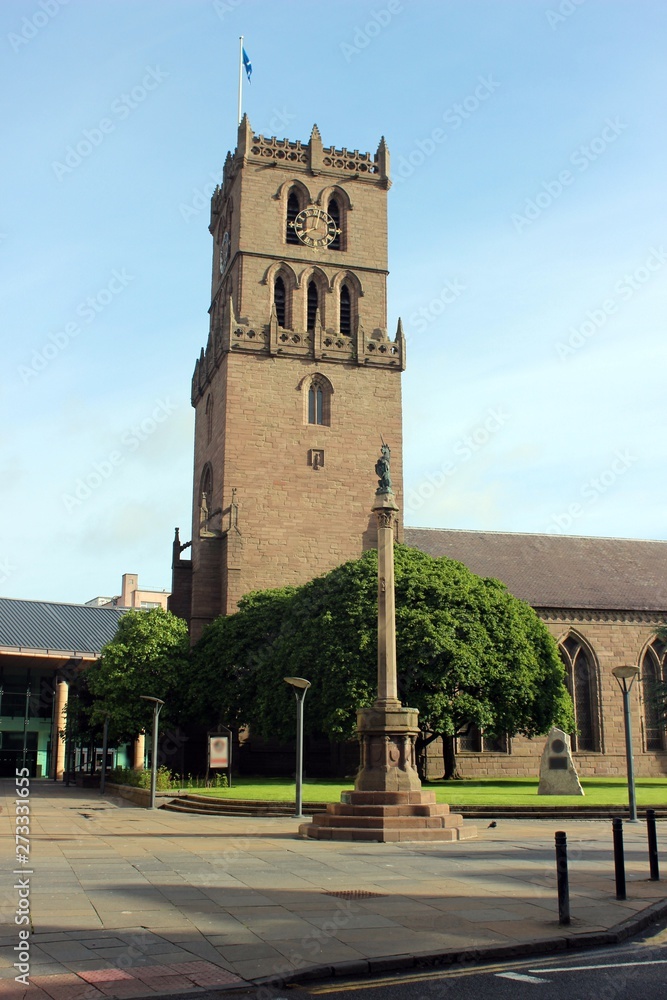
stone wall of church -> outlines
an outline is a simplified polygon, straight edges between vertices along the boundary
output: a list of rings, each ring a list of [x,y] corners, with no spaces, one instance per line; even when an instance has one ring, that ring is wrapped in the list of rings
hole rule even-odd
[[[589,676],[595,750],[574,750],[574,760],[581,776],[625,776],[626,768],[623,699],[617,682],[611,672],[614,667],[624,665],[642,666],[644,654],[654,635],[659,619],[646,613],[590,611],[548,612],[543,610],[541,614],[554,638],[561,643],[570,635],[583,641],[590,672]],[[509,753],[479,752],[459,752],[456,759],[463,777],[504,777],[537,775],[545,737],[532,738],[514,737],[509,743]],[[667,742],[663,751],[647,749],[646,722],[646,695],[640,677],[634,684],[630,695],[634,762],[637,776],[654,777],[667,775]],[[439,740],[428,747],[428,777],[442,777],[442,748]]]

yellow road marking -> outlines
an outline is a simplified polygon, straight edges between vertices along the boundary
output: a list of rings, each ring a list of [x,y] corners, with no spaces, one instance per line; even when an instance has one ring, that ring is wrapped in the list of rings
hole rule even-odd
[[[465,969],[447,968],[421,973],[400,975],[375,979],[370,982],[366,979],[353,982],[345,982],[345,984],[308,987],[304,984],[299,984],[301,989],[313,995],[351,991],[354,990],[382,988],[394,984],[406,984],[444,978],[458,978],[475,975],[496,973],[510,968],[514,969],[534,964],[534,960],[514,961],[492,965],[478,965],[473,968]]]

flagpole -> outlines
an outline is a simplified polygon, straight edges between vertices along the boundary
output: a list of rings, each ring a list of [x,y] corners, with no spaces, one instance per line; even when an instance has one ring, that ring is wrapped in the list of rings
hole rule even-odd
[[[238,94],[238,124],[240,124],[242,117],[242,85],[243,63],[243,36],[240,36],[239,41],[239,71]]]

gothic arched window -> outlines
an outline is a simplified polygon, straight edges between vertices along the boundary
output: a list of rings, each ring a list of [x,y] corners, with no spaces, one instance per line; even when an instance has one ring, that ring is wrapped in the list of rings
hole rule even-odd
[[[213,490],[213,482],[212,469],[210,463],[206,463],[202,471],[200,483],[200,506],[206,506],[210,511],[211,505],[211,498]]]
[[[288,196],[286,218],[286,243],[291,244],[298,244],[299,240],[295,230],[293,224],[300,210],[300,204],[298,195],[293,189]]]
[[[575,713],[576,731],[572,735],[572,750],[580,752],[598,752],[601,748],[599,725],[599,704],[597,678],[594,664],[591,655],[581,640],[575,635],[571,634],[560,645],[560,653],[566,669],[566,686],[572,698]]]
[[[316,317],[318,308],[318,289],[315,281],[311,280],[308,284],[307,291],[307,330],[310,331],[314,330]]]
[[[665,667],[667,648],[664,643],[656,640],[646,649],[641,663],[640,674],[642,685],[643,711],[644,715],[644,742],[646,751],[659,751],[665,749],[667,744],[665,725],[662,720],[657,698],[660,684],[665,680]]]
[[[276,278],[274,286],[274,302],[278,324],[282,328],[286,328],[286,290],[283,278],[279,276]]]
[[[339,204],[336,198],[332,197],[329,201],[328,206],[328,214],[334,222],[338,231],[333,240],[329,245],[329,249],[334,250],[342,250],[341,233],[341,212]]]
[[[339,329],[341,335],[352,336],[352,306],[350,290],[347,284],[342,284],[340,291],[340,318]]]
[[[331,420],[333,388],[328,379],[318,373],[303,382],[305,409],[305,422],[311,425],[330,426]]]

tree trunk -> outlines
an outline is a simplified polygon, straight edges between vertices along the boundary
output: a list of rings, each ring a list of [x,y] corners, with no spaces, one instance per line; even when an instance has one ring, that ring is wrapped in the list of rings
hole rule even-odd
[[[444,770],[444,780],[460,780],[462,776],[458,769],[455,750],[455,737],[443,735],[442,739]]]
[[[428,736],[426,731],[420,731],[416,739],[415,746],[418,775],[422,782],[427,780],[427,746],[438,737],[438,733],[431,733]]]

